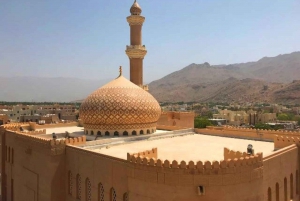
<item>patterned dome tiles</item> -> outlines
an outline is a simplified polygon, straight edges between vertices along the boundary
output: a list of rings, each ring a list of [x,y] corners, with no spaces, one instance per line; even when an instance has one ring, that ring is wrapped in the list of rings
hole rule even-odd
[[[85,129],[108,130],[139,129],[151,128],[156,127],[156,123],[161,113],[161,109],[157,101],[152,95],[123,77],[121,76],[100,88],[87,97],[82,104],[80,108],[80,117],[83,121]]]

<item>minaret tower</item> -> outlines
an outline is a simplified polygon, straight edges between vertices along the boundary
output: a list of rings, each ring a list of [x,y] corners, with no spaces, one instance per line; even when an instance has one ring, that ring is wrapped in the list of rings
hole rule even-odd
[[[143,86],[143,61],[144,57],[147,53],[146,47],[142,44],[142,26],[146,18],[140,15],[142,11],[141,7],[139,5],[136,0],[135,1],[130,9],[131,15],[127,17],[127,20],[129,24],[130,28],[130,44],[126,49],[126,53],[129,58],[130,62],[130,81],[139,86],[147,90],[147,86]]]

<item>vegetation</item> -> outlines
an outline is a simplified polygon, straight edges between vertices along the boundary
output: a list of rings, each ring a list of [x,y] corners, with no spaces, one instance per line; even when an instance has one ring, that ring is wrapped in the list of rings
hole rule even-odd
[[[281,113],[277,115],[277,119],[279,120],[290,121],[294,120],[294,115],[289,113]]]
[[[203,117],[196,117],[194,121],[194,127],[197,128],[206,128],[208,126],[212,126],[212,123],[207,119],[209,118]]]
[[[255,124],[255,128],[257,129],[261,129],[274,130],[282,129],[284,127],[281,125],[277,125],[273,126],[268,124],[258,123],[259,124]]]

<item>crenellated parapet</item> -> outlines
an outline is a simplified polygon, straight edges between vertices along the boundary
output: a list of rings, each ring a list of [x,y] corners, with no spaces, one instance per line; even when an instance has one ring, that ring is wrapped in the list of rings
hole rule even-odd
[[[152,148],[151,150],[147,150],[142,152],[134,153],[133,154],[127,153],[127,160],[129,160],[129,162],[132,156],[139,157],[145,157],[157,159],[157,148]]]
[[[254,155],[254,151],[253,149],[253,153],[250,155],[249,154],[245,152],[235,151],[229,149],[225,147],[224,150],[224,160],[231,159],[239,158],[244,157],[244,158],[248,156],[248,157],[251,156],[251,155],[254,156],[255,154]],[[263,153],[261,153],[256,154],[259,155]]]
[[[295,137],[299,136],[300,132],[296,131],[278,130],[255,129],[251,128],[240,128],[227,126],[221,127],[208,126],[207,128],[203,129],[197,129],[196,127],[195,132],[197,133],[209,135],[213,135],[227,137],[233,137],[247,139],[262,140],[269,141],[273,141],[275,135],[279,135],[291,137]]]
[[[289,146],[293,144],[300,145],[300,135],[296,136],[287,136],[279,135],[275,135],[274,140],[274,148],[275,150],[283,148]]]
[[[33,135],[46,134],[46,129],[41,129],[43,130],[29,131],[23,131],[20,133],[24,133],[29,135]]]
[[[51,155],[59,155],[64,153],[66,145],[76,145],[85,144],[86,142],[86,136],[77,137],[75,138],[71,138],[67,139],[67,138],[52,139],[42,138],[32,134],[37,132],[38,131],[32,132],[24,132],[7,130],[7,137],[12,137],[16,142],[20,141],[20,146],[26,146],[25,151],[26,153],[31,154],[34,149],[45,152]],[[42,132],[44,131],[39,131]]]
[[[158,168],[162,171],[162,169],[167,171],[172,170],[176,170],[182,173],[197,174],[204,174],[208,175],[213,174],[228,174],[239,173],[247,171],[251,171],[255,169],[261,168],[263,165],[262,161],[263,155],[260,153],[255,155],[236,158],[218,161],[200,161],[196,162],[192,161],[180,161],[174,160],[172,161],[168,160],[164,160],[158,159],[154,157],[147,157],[147,154],[127,154],[127,161],[133,164],[142,168],[149,168],[154,170]]]

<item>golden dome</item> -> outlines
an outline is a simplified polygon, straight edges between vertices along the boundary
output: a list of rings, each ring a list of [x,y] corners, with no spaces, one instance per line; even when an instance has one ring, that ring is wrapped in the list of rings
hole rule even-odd
[[[133,15],[140,15],[142,11],[141,7],[139,5],[136,0],[135,1],[130,9],[130,13]]]
[[[86,134],[99,135],[134,135],[152,133],[156,131],[156,124],[161,114],[161,109],[159,104],[151,94],[129,81],[120,74],[120,76],[92,93],[82,102],[80,109],[80,117],[83,122]]]

